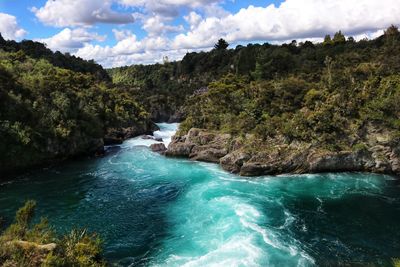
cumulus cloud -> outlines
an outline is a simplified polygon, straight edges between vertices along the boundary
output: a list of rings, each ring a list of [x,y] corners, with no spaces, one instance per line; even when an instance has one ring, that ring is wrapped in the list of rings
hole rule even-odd
[[[0,13],[0,32],[5,39],[11,39],[13,40],[22,38],[27,32],[18,25],[16,17],[5,13]]]
[[[102,37],[79,28],[75,33],[73,29],[66,29],[46,41],[50,47],[61,47],[75,51],[76,55],[88,59],[93,59],[107,67],[143,63],[152,63],[161,61],[164,56],[168,56],[171,60],[179,59],[188,51],[208,50],[212,48],[214,44],[219,38],[223,38],[234,45],[239,43],[265,41],[279,43],[295,39],[301,41],[310,40],[314,41],[321,40],[325,34],[340,30],[349,36],[354,36],[357,40],[365,38],[374,38],[382,34],[384,29],[391,24],[400,24],[400,7],[397,0],[301,0],[285,0],[280,5],[256,6],[249,6],[231,14],[221,7],[222,0],[80,0],[78,6],[78,0],[48,0],[45,6],[35,10],[37,17],[45,23],[53,23],[57,26],[69,25],[74,26],[80,26],[91,25],[97,22],[123,23],[131,21],[135,18],[147,35],[139,39],[132,31],[121,28],[112,30],[117,41],[115,45],[105,45],[93,44],[93,41],[99,41]],[[136,12],[131,14],[124,13],[119,17],[111,8],[114,3]],[[180,12],[185,12],[183,17],[186,27],[180,26],[175,18]]]
[[[80,48],[84,47],[86,43],[87,44],[94,41],[104,41],[106,37],[105,36],[101,36],[96,33],[89,32],[85,29],[81,28],[73,29],[66,28],[57,34],[50,38],[36,40],[43,43],[44,43],[51,49],[55,51],[68,52],[73,52]]]
[[[258,7],[250,6],[241,10],[235,14],[230,14],[223,17],[209,17],[204,19],[195,27],[188,32],[177,36],[174,41],[174,47],[185,48],[209,47],[221,36],[231,42],[258,40],[281,40],[320,37],[327,33],[332,33],[340,29],[348,34],[357,35],[367,31],[377,31],[390,25],[400,23],[400,7],[397,0],[383,0],[379,1],[367,0],[333,0],[329,1],[319,0],[287,0],[279,6],[271,5],[264,7]]]
[[[82,26],[92,25],[97,23],[125,24],[134,22],[134,17],[132,14],[115,12],[111,8],[113,1],[111,0],[48,0],[44,6],[40,8],[34,7],[32,10],[38,19],[45,24],[59,27]]]
[[[202,20],[202,16],[197,13],[193,11],[192,11],[186,16],[184,16],[185,21],[189,24],[191,30],[194,30],[199,24]]]
[[[176,16],[179,14],[178,9],[180,7],[185,7],[193,9],[194,8],[204,8],[214,4],[222,2],[221,0],[119,0],[120,3],[126,6],[137,7],[142,7],[148,12],[162,15],[167,16]]]
[[[172,25],[167,25],[164,23],[165,19],[158,15],[154,16],[153,16],[146,19],[145,20],[143,24],[143,29],[147,31],[150,36],[166,34],[167,33],[180,32],[184,30],[183,26],[181,25],[176,26]]]
[[[112,46],[104,46],[88,44],[76,51],[76,55],[85,59],[93,59],[107,67],[111,66],[126,65],[137,63],[154,63],[161,60],[163,56],[167,55],[176,59],[178,58],[173,56],[176,55],[182,56],[184,52],[176,50],[172,51],[168,51],[170,48],[170,40],[161,36],[149,36],[141,40],[138,40],[135,34],[127,30],[121,31],[114,29],[113,31],[118,41],[116,45]]]

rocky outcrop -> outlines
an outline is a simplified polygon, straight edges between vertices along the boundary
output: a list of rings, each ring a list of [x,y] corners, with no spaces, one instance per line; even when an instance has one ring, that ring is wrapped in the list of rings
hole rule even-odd
[[[93,137],[82,131],[76,131],[71,134],[67,140],[52,138],[54,137],[49,137],[43,140],[43,146],[37,147],[27,146],[26,148],[20,157],[20,161],[0,161],[0,180],[11,179],[20,173],[24,173],[26,170],[43,167],[59,163],[65,160],[85,156],[95,156],[97,157],[105,155],[104,146],[107,145],[119,144],[129,138],[145,134],[151,134],[158,129],[157,125],[148,120],[148,121],[135,124],[134,126],[123,128],[116,128],[108,129],[104,137]]]
[[[160,153],[163,154],[167,149],[163,143],[155,143],[157,144],[152,144],[150,147],[150,149],[154,152]]]
[[[167,107],[157,106],[157,108],[155,109],[151,109],[150,114],[151,112],[151,120],[157,122],[164,122],[173,123],[180,122],[184,119],[185,115],[183,111],[179,110],[174,110]]]
[[[286,173],[307,173],[360,171],[393,174],[400,174],[400,143],[391,132],[379,130],[369,124],[357,139],[358,144],[348,150],[338,151],[329,151],[322,145],[317,143],[287,142],[283,137],[278,137],[264,141],[256,139],[252,136],[240,137],[234,137],[230,135],[198,129],[191,129],[185,136],[175,136],[169,146],[166,155],[176,157],[186,157],[193,160],[219,163],[224,170],[246,176],[272,175]]]
[[[108,129],[103,139],[104,139],[104,145],[108,145],[121,144],[124,140],[138,136],[143,135],[151,135],[154,131],[159,130],[158,126],[155,124],[151,122],[147,122],[147,123],[138,124],[134,126],[128,127],[112,128]]]
[[[162,138],[158,138],[154,136],[150,135],[144,135],[140,137],[145,140],[154,140],[158,142],[163,142],[163,139]]]
[[[191,129],[187,135],[182,137],[176,136],[174,137],[166,152],[166,156],[184,157],[188,157],[193,160],[218,163],[221,158],[228,154],[229,150],[228,148],[230,141],[231,136],[228,134],[217,134],[211,133],[197,129]]]

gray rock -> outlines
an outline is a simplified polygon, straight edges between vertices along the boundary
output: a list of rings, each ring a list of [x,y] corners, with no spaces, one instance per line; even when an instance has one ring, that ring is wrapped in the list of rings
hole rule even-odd
[[[231,136],[226,134],[216,134],[212,133],[199,129],[194,128],[189,131],[187,135],[183,136],[174,136],[166,152],[166,156],[183,157],[188,157],[193,160],[212,162],[218,163],[220,159],[225,156],[228,152],[229,143]]]
[[[154,152],[160,153],[164,153],[167,149],[163,143],[155,143],[157,144],[152,144],[150,147],[150,149]]]
[[[220,164],[223,169],[232,173],[239,173],[244,163],[250,159],[252,157],[247,153],[245,153],[241,151],[233,151],[233,152],[226,155],[220,159]]]
[[[265,141],[257,140],[252,135],[245,139],[253,139],[252,147],[245,147],[243,140],[239,138],[233,139],[230,135],[193,128],[185,136],[175,136],[168,148],[165,155],[184,157],[194,160],[219,163],[224,170],[246,176],[272,175],[286,173],[311,173],[361,171],[395,174],[400,174],[400,146],[395,139],[390,138],[390,133],[372,128],[367,128],[361,137],[357,137],[356,142],[366,144],[366,149],[334,152],[326,150],[322,145],[316,143],[312,144],[296,141],[290,143],[280,136]]]
[[[175,157],[189,157],[189,156],[194,145],[190,143],[186,143],[185,137],[174,136],[171,141],[165,154],[168,156]]]
[[[307,161],[309,165],[309,172],[317,173],[322,172],[328,172],[359,171],[363,171],[365,167],[365,161],[363,156],[359,153],[348,151],[339,152],[335,153],[335,152],[328,153],[321,155],[316,155],[312,154],[308,157]]]
[[[197,147],[199,146],[194,146],[190,155],[189,154],[190,159],[200,161],[216,163],[219,163],[220,159],[226,155],[227,155],[228,151],[225,149],[217,148],[210,146],[205,146]]]

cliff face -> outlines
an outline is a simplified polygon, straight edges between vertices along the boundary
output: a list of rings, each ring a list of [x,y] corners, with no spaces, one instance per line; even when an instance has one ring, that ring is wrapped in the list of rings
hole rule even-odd
[[[8,158],[0,161],[0,180],[4,179],[9,176],[37,167],[44,166],[71,158],[83,156],[88,156],[101,155],[104,150],[104,145],[120,144],[126,139],[131,138],[145,134],[151,134],[158,129],[157,125],[149,121],[146,122],[138,123],[130,127],[122,128],[116,128],[108,129],[104,138],[97,138],[86,135],[85,133],[79,132],[69,138],[68,141],[55,139],[51,138],[47,138],[44,145],[40,147],[32,147],[28,146],[20,151],[14,148],[11,148],[13,154],[18,154],[19,161]]]
[[[150,135],[155,131],[159,130],[158,126],[151,121],[149,120],[129,127],[121,128],[123,127],[116,128],[112,128],[108,129],[104,138],[104,145],[106,145],[121,144],[124,140],[135,137],[141,135]]]
[[[57,52],[53,53],[42,44],[30,41],[23,41],[19,43],[12,41],[5,41],[0,38],[0,176],[1,180],[18,172],[22,172],[31,168],[44,166],[70,158],[85,155],[100,155],[104,150],[104,144],[119,143],[128,138],[152,132],[158,128],[151,120],[148,113],[135,98],[133,93],[116,87],[110,83],[110,78],[102,67],[90,61],[86,61]]]
[[[255,139],[251,134],[244,137],[235,137],[229,134],[224,134],[193,128],[186,135],[174,137],[166,152],[166,156],[185,157],[194,160],[219,163],[224,170],[246,176],[270,175],[288,173],[310,173],[356,171],[396,174],[400,174],[400,142],[393,137],[395,133],[376,128],[372,125],[367,125],[360,133],[357,144],[362,144],[348,150],[338,151],[330,151],[324,148],[322,144],[314,143],[288,142],[283,138],[278,137],[264,141]]]

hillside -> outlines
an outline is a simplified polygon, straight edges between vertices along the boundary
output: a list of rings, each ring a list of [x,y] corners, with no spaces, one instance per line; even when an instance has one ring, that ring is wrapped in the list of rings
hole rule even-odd
[[[1,102],[0,113],[2,145],[0,149],[2,156],[0,169],[7,172],[84,154],[91,154],[101,151],[104,144],[119,142],[126,138],[150,132],[156,128],[151,121],[183,121],[178,136],[166,154],[214,162],[223,162],[227,170],[248,175],[288,172],[311,172],[343,170],[360,170],[384,172],[398,172],[399,109],[395,103],[399,103],[400,40],[398,29],[393,25],[380,38],[356,41],[337,32],[333,38],[328,36],[320,44],[292,42],[284,45],[251,44],[230,49],[222,38],[211,52],[187,53],[181,61],[150,65],[138,65],[111,69],[106,72],[100,65],[71,56],[52,52],[42,44],[29,41],[18,43],[0,38],[0,54]],[[193,128],[202,129],[203,134],[212,133],[212,137],[199,142],[185,135]],[[351,161],[345,168],[336,166],[344,158]],[[246,162],[251,163],[250,171],[241,168]],[[215,141],[213,137],[224,135],[223,141]],[[321,163],[313,159],[327,159],[328,163]],[[217,143],[209,151],[208,142]]]
[[[0,150],[0,172],[4,174],[29,168],[80,155],[92,155],[97,152],[101,153],[105,141],[109,142],[118,141],[124,138],[153,131],[155,127],[148,117],[148,113],[141,106],[129,93],[115,88],[109,81],[109,77],[101,66],[84,60],[59,53],[53,53],[42,44],[29,41],[17,43],[0,38],[0,137],[1,141]]]
[[[388,173],[400,173],[400,110],[398,106],[400,99],[400,35],[396,27],[392,26],[380,37],[372,41],[362,40],[356,43],[352,38],[346,39],[339,31],[332,40],[328,35],[323,43],[315,45],[309,42],[298,44],[294,42],[280,46],[269,45],[241,47],[225,52],[233,54],[229,61],[233,67],[229,74],[210,84],[206,92],[189,97],[185,105],[186,118],[181,125],[180,132],[166,154],[173,156],[183,156],[198,160],[218,162],[227,170],[245,175],[257,175],[293,172],[356,171],[368,171]],[[219,52],[215,49],[208,56]],[[246,65],[239,58],[245,59]]]

